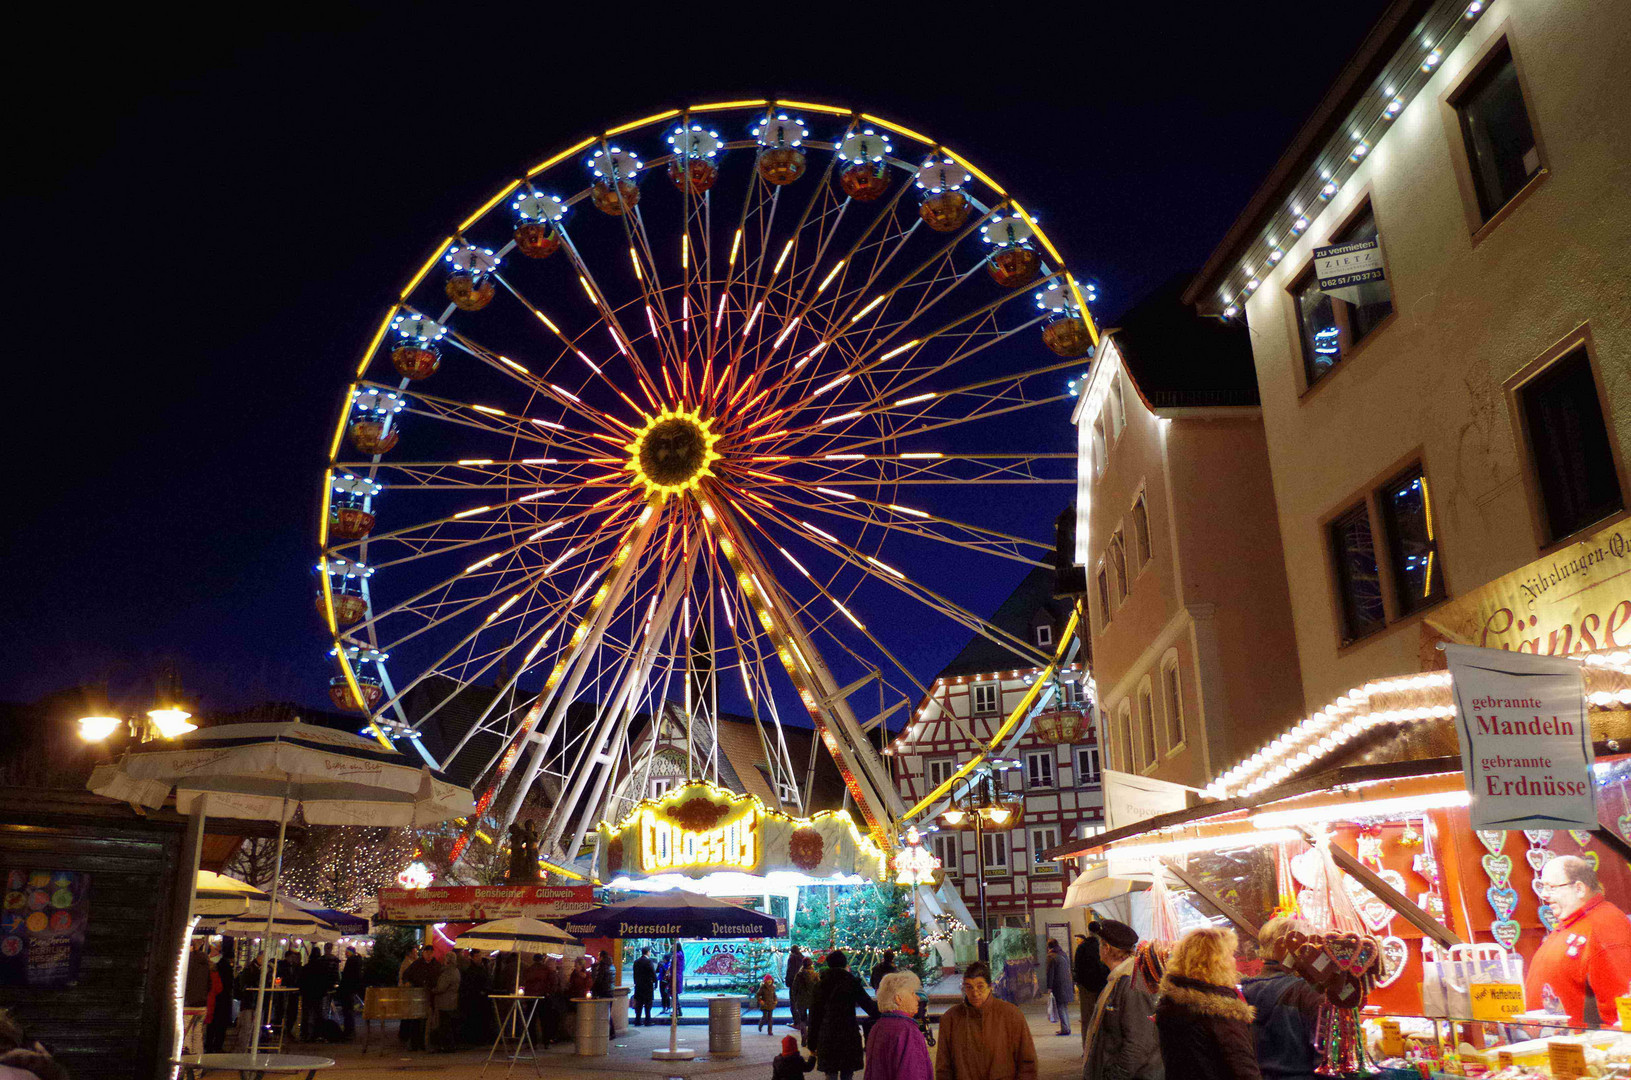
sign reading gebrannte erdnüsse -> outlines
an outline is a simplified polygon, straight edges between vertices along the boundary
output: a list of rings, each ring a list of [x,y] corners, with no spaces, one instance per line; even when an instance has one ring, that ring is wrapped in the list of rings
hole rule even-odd
[[[1586,830],[1598,829],[1591,738],[1579,662],[1563,658],[1450,644],[1444,646],[1449,661],[1463,769],[1471,798],[1470,815],[1474,829],[1568,828]]]

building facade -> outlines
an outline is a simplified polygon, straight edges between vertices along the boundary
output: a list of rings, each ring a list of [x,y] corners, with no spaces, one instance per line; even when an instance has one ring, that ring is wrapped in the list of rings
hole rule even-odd
[[[990,927],[1024,926],[1040,936],[1057,935],[1072,922],[1062,905],[1071,877],[1069,865],[1042,858],[1042,852],[1102,825],[1101,754],[1087,677],[1081,664],[1073,664],[1060,677],[1056,701],[1004,755],[1019,766],[997,771],[999,786],[1024,804],[1021,816],[1011,827],[983,830],[977,847],[974,831],[939,827],[924,838],[971,913],[978,919],[982,908],[978,885],[982,862]],[[899,789],[908,806],[920,801],[987,745],[1044,669],[1034,666],[1016,667],[1012,652],[978,635],[937,677],[906,728],[887,748]],[[990,622],[1050,653],[1069,620],[1070,602],[1053,597],[1053,568],[1037,568],[1027,576]]]
[[[1547,633],[1530,595],[1505,613],[1506,626],[1446,628],[1441,613],[1503,576],[1535,563],[1537,581],[1550,575],[1549,560],[1624,519],[1631,490],[1631,138],[1631,6],[1611,0],[1491,0],[1486,4],[1400,1],[1391,6],[1185,297],[1204,311],[1249,324],[1306,705],[1317,710],[1373,680],[1436,666],[1430,642],[1438,637],[1546,653],[1600,648],[1614,604]],[[1362,281],[1341,277],[1346,258]]]
[[[1077,385],[1078,479],[1075,558],[1086,570],[1088,626],[1092,636],[1092,674],[1101,711],[1106,767],[1197,789],[1271,732],[1300,715],[1303,703],[1266,448],[1246,331],[1201,317],[1180,302],[1181,281],[1153,293],[1107,333],[1087,376]]]

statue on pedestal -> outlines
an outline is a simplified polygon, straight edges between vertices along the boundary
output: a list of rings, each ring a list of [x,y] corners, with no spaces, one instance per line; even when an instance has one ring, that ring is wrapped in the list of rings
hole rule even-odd
[[[510,855],[509,868],[505,880],[512,885],[537,884],[542,882],[538,864],[540,839],[535,821],[528,821],[524,825],[512,823],[509,827]]]

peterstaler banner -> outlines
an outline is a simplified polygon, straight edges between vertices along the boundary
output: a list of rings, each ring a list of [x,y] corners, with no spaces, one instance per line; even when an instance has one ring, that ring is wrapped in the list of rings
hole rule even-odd
[[[1599,828],[1592,771],[1592,746],[1579,662],[1562,658],[1452,644],[1445,645],[1457,713],[1456,719],[1473,829],[1497,830],[1540,828],[1591,830]]]

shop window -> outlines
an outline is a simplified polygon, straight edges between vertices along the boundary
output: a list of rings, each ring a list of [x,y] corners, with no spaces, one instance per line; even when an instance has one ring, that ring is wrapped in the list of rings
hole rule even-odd
[[[1518,397],[1541,501],[1548,541],[1556,542],[1624,508],[1622,491],[1588,353],[1582,345],[1543,370],[1541,374],[1519,388]]]
[[[1109,393],[1110,405],[1110,411],[1113,428],[1113,436],[1119,436],[1125,425],[1125,412],[1122,386],[1119,372],[1111,376]]]
[[[1145,496],[1141,491],[1133,507],[1132,514],[1135,537],[1135,551],[1137,559],[1137,566],[1140,571],[1150,560],[1152,552]]]
[[[1181,695],[1181,678],[1177,657],[1173,655],[1164,661],[1162,669],[1162,684],[1169,750],[1174,749],[1184,744],[1186,736]]]
[[[1110,539],[1109,554],[1112,568],[1114,572],[1116,591],[1116,598],[1118,605],[1125,601],[1129,591],[1124,542],[1119,528]]]
[[[1092,440],[1093,464],[1093,474],[1096,478],[1102,475],[1107,462],[1107,445],[1104,419],[1102,415],[1094,421]]]
[[[652,799],[659,799],[670,790],[674,782],[673,778],[659,778],[650,780],[650,794]]]
[[[1100,751],[1098,747],[1078,747],[1075,755],[1076,769],[1076,776],[1078,785],[1098,784],[1100,780]]]
[[[1111,615],[1111,608],[1110,593],[1108,581],[1108,573],[1105,567],[1101,564],[1097,572],[1097,587],[1100,604],[1101,618],[1101,628],[1109,623]]]
[[[1342,616],[1342,643],[1347,644],[1371,633],[1385,625],[1386,618],[1380,585],[1380,577],[1367,505],[1362,502],[1330,523],[1328,530]]]
[[[1314,267],[1310,267],[1291,287],[1297,313],[1303,354],[1306,385],[1312,386],[1331,371],[1352,348],[1365,338],[1393,311],[1390,287],[1386,281],[1365,284],[1362,303],[1353,303],[1320,291]],[[1376,238],[1378,233],[1375,217],[1367,202],[1342,230],[1333,236],[1326,247]]]
[[[1132,738],[1131,733],[1131,704],[1125,701],[1121,705],[1117,717],[1116,742],[1112,749],[1123,770],[1129,772],[1134,771]]]
[[[1392,573],[1397,616],[1407,615],[1438,602],[1444,597],[1443,568],[1438,558],[1428,483],[1419,463],[1377,490],[1376,497],[1381,510],[1388,557]]]
[[[1009,865],[1009,836],[1004,832],[982,834],[985,862],[985,870],[987,875],[1008,873]]]
[[[959,877],[961,872],[960,834],[956,832],[941,831],[931,834],[930,840],[932,854],[939,860],[946,875],[952,877]]]
[[[1055,784],[1055,756],[1052,750],[1026,752],[1025,759],[1028,788],[1052,788]]]
[[[926,772],[928,791],[934,791],[951,778],[956,768],[956,761],[952,758],[939,758],[926,762]]]
[[[1047,647],[1053,644],[1052,626],[1049,624],[1040,624],[1034,628],[1033,632],[1036,645],[1040,647]]]
[[[1482,220],[1488,221],[1518,193],[1542,168],[1541,156],[1509,47],[1504,43],[1457,94],[1452,103],[1458,116]]]
[[[1030,837],[1032,864],[1032,871],[1042,874],[1057,874],[1061,868],[1060,863],[1044,857],[1045,852],[1058,846],[1059,842],[1057,827],[1050,826],[1030,829]]]
[[[1153,710],[1153,693],[1147,677],[1141,685],[1138,694],[1138,718],[1141,761],[1147,767],[1155,762],[1157,755],[1156,731]]]
[[[998,709],[998,683],[980,683],[973,686],[973,711],[975,715],[986,715],[996,713]]]

